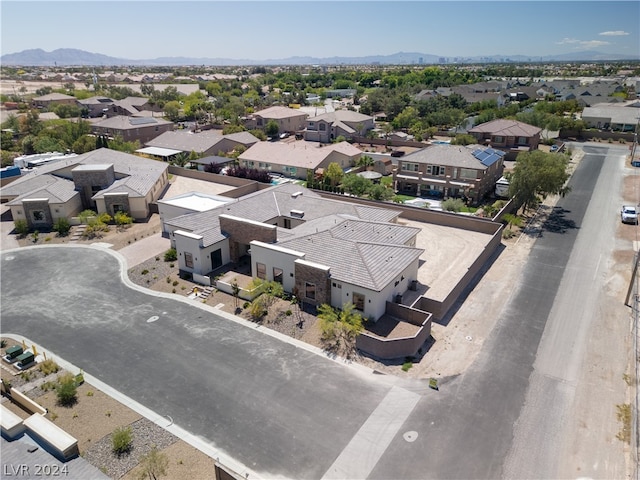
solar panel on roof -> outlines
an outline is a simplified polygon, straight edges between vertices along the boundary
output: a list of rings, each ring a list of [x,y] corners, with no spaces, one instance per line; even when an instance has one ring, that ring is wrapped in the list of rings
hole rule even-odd
[[[504,152],[490,148],[488,148],[484,150],[477,149],[472,152],[473,156],[481,162],[484,166],[490,166],[500,159],[506,154]]]
[[[131,118],[130,120],[130,124],[133,125],[137,125],[150,124],[157,123],[157,121],[155,118],[147,117],[140,117],[138,118]]]

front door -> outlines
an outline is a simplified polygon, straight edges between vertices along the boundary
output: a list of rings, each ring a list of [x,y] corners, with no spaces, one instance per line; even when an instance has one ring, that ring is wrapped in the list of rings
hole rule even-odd
[[[212,266],[212,270],[214,270],[222,266],[222,258],[221,249],[216,249],[218,250],[213,251],[211,255]]]

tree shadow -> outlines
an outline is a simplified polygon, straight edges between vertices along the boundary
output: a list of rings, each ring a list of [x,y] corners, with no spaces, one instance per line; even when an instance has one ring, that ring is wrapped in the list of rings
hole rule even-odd
[[[553,233],[558,233],[563,234],[570,230],[579,228],[573,220],[565,216],[572,212],[561,207],[556,206],[549,215],[542,225],[542,231],[540,235],[545,231]]]

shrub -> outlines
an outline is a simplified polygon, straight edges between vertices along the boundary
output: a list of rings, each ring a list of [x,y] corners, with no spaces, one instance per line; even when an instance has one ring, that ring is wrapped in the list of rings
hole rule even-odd
[[[413,364],[414,363],[410,362],[411,361],[403,363],[402,370],[406,372],[411,368],[412,368]]]
[[[133,218],[126,213],[124,212],[118,211],[114,216],[114,220],[117,226],[118,226],[122,227],[133,223]]]
[[[455,212],[460,212],[465,207],[464,202],[460,199],[454,198],[450,198],[442,201],[442,209],[446,211]]]
[[[149,273],[149,270],[148,269],[144,269],[141,271],[141,275],[145,275]]]
[[[176,261],[177,259],[177,252],[175,248],[171,248],[165,252],[164,256],[164,260],[165,262],[169,262]]]
[[[0,348],[5,348],[7,345],[7,341],[5,339],[1,339],[0,342]]]
[[[180,283],[176,280],[174,280],[172,284],[174,287],[178,285]]]
[[[77,388],[74,376],[69,372],[62,374],[58,376],[58,383],[56,387],[56,392],[59,405],[70,406],[76,402]]]
[[[14,221],[14,226],[16,233],[22,237],[24,237],[28,234],[29,230],[29,227],[27,221],[23,219],[18,219]]]
[[[111,438],[112,442],[112,449],[113,453],[119,456],[124,454],[128,452],[131,448],[132,444],[132,434],[131,427],[127,426],[128,427],[120,427],[116,428],[112,434]]]
[[[85,210],[81,212],[78,216],[82,224],[88,224],[88,219],[91,217],[97,217],[97,213],[95,211],[89,210]]]
[[[47,359],[40,363],[38,368],[45,376],[53,373],[57,373],[60,369],[59,365],[53,360],[51,359]]]

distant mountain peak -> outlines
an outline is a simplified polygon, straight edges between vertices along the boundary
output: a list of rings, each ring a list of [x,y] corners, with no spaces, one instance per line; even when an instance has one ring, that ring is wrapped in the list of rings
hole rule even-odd
[[[416,52],[401,52],[385,55],[373,55],[354,57],[346,57],[336,56],[330,57],[294,56],[286,58],[262,60],[219,58],[199,58],[179,56],[141,60],[123,59],[73,48],[60,48],[49,52],[36,48],[14,53],[2,55],[0,62],[4,65],[27,66],[79,66],[122,66],[126,65],[171,66],[204,65],[210,66],[273,65],[323,65],[338,64],[353,65],[364,64],[409,65],[452,63],[528,62],[640,60],[639,54],[633,55],[606,54],[595,51],[587,51],[545,56],[509,55],[500,55],[465,57],[447,57]]]

